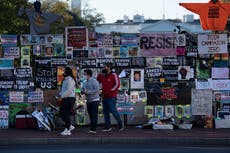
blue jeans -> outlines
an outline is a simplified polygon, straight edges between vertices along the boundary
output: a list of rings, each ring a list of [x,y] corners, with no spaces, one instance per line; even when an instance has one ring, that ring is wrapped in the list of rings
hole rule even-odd
[[[90,129],[90,130],[95,131],[96,131],[98,118],[98,109],[99,101],[95,101],[91,102],[87,102],[87,111],[89,115],[91,128]]]
[[[116,98],[103,98],[103,102],[102,100],[103,106],[103,110],[105,122],[105,128],[109,128],[111,127],[110,114],[111,112],[112,114],[117,121],[119,128],[123,127],[122,126],[122,121],[116,107]]]

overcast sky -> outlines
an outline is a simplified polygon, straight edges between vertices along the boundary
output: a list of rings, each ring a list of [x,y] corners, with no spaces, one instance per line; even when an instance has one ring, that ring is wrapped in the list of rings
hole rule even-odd
[[[115,22],[118,19],[123,19],[123,16],[126,15],[130,18],[128,19],[133,19],[133,15],[137,14],[144,15],[145,19],[151,18],[152,19],[161,19],[163,18],[163,14],[165,14],[165,19],[173,19],[177,18],[182,19],[183,15],[190,14],[194,14],[195,18],[199,18],[199,16],[187,10],[181,6],[179,6],[179,3],[184,2],[209,2],[209,0],[83,0],[83,3],[87,1],[90,6],[90,8],[96,8],[98,12],[103,13],[107,23]]]

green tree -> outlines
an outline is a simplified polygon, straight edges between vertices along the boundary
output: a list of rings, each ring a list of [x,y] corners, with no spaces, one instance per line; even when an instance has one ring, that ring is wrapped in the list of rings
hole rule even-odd
[[[21,17],[18,17],[18,11],[21,6],[30,6],[30,2],[29,4],[27,0],[1,0],[0,3],[0,11],[1,9],[0,18],[0,33],[3,34],[16,34],[25,33],[29,33],[29,23],[25,16]]]
[[[89,29],[93,31],[95,26],[100,23],[104,23],[105,19],[102,13],[96,12],[98,11],[94,8],[90,8],[87,2],[83,8],[82,12],[82,16],[84,23],[88,28]]]
[[[63,23],[59,20],[53,24],[52,23],[51,29],[51,33],[64,33],[64,30],[66,26],[87,26],[89,30],[94,30],[94,26],[99,23],[104,22],[104,18],[102,14],[97,12],[96,9],[92,9],[88,7],[88,5],[81,10],[71,10],[68,8],[68,4],[64,2],[48,0],[43,0],[42,3],[42,7],[41,11],[44,12],[49,12],[58,14],[62,15],[64,19]],[[23,16],[18,17],[18,11],[20,7],[30,8],[34,7],[32,3],[28,2],[28,0],[0,0],[0,11],[1,9],[0,18],[0,34],[23,34],[30,33],[29,30],[29,22],[28,18],[24,13]]]
[[[220,0],[223,2],[230,2],[230,0]]]
[[[43,1],[42,4],[42,12],[49,12],[61,15],[63,16],[63,24],[61,20],[56,21],[56,22],[51,25],[51,33],[64,33],[66,25],[67,26],[72,26],[74,22],[73,21],[73,17],[67,12],[68,8],[68,4],[64,2],[57,2],[51,1],[47,0],[49,1]]]
[[[62,27],[71,26],[85,26],[90,30],[94,30],[94,26],[97,24],[104,22],[104,19],[103,14],[97,12],[96,9],[89,8],[88,4],[86,4],[82,10],[77,9],[70,10],[70,8],[68,8],[68,4],[65,2],[59,2],[61,1],[55,2],[51,0],[44,0],[42,3],[42,9],[50,12],[59,14],[63,15],[64,19],[64,24],[63,22]],[[59,26],[54,26],[61,23],[55,23],[53,27],[54,27],[53,30],[57,32],[59,29],[59,31],[62,29],[64,28],[54,28]]]

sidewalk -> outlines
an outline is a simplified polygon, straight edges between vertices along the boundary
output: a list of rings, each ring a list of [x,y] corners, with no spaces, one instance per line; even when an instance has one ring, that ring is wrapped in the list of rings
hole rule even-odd
[[[230,129],[210,129],[194,128],[191,130],[159,130],[143,129],[139,129],[134,126],[127,126],[124,131],[120,132],[113,126],[113,131],[109,132],[101,132],[102,127],[98,128],[99,133],[93,134],[87,134],[88,127],[78,127],[73,131],[71,136],[60,136],[61,129],[49,132],[47,131],[40,131],[36,129],[17,129],[13,128],[0,130],[0,145],[17,144],[79,144],[85,144],[89,143],[96,144],[107,144],[111,143],[128,144],[163,144],[200,145],[230,145]]]

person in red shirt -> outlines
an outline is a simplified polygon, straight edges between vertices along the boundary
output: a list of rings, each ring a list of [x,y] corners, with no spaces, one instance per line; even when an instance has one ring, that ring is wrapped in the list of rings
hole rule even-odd
[[[118,125],[119,131],[123,131],[124,129],[124,125],[123,127],[122,121],[116,107],[116,100],[118,89],[120,86],[120,82],[118,77],[116,73],[112,72],[112,63],[106,63],[103,70],[98,76],[97,79],[102,86],[102,98],[103,110],[105,122],[105,128],[101,131],[107,132],[112,130],[111,125],[110,117],[110,113],[112,113],[112,114],[117,121]]]
[[[223,3],[218,0],[211,0],[207,3],[182,3],[178,4],[189,10],[199,15],[200,17],[201,23],[203,30],[217,30],[224,31],[228,18],[228,17],[230,14],[230,3]]]

